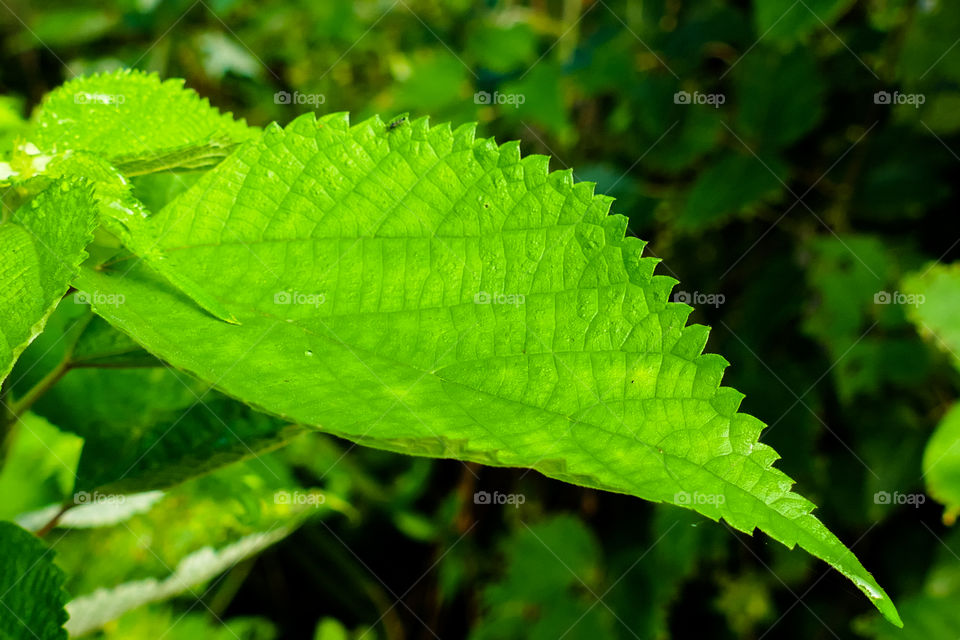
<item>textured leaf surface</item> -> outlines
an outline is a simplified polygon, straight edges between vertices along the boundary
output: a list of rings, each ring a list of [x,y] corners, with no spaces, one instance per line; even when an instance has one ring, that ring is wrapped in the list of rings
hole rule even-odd
[[[185,89],[181,79],[160,80],[156,75],[133,70],[124,70],[73,79],[47,95],[34,118],[26,138],[43,152],[59,152],[70,150],[90,151],[109,159],[139,167],[138,173],[146,172],[147,165],[155,162],[154,170],[193,166],[198,157],[256,135],[257,130],[215,109],[193,91]]]
[[[893,604],[853,555],[811,513],[814,505],[790,490],[793,481],[772,466],[778,454],[756,440],[764,424],[737,411],[742,394],[719,386],[726,360],[702,353],[709,330],[684,324],[691,307],[666,301],[675,280],[653,274],[657,260],[640,256],[645,243],[624,236],[626,218],[607,215],[611,199],[594,195],[591,184],[573,184],[570,172],[547,173],[547,157],[520,157],[518,144],[475,139],[472,128],[429,127],[423,120],[388,129],[378,118],[351,127],[342,113],[321,118],[301,117],[284,130],[275,126],[220,165],[143,226],[176,269],[204,285],[243,324],[234,327],[214,320],[142,266],[125,273],[85,270],[77,284],[88,291],[123,293],[126,305],[96,307],[96,311],[161,357],[257,407],[371,446],[408,453],[532,468],[565,481],[685,506],[748,533],[758,527],[789,546],[799,544],[850,577],[892,621],[899,622]]]
[[[65,292],[80,263],[86,255],[85,248],[91,240],[97,219],[97,212],[90,189],[84,186],[61,182],[53,185],[15,213],[10,221],[0,223],[0,301],[3,311],[0,321],[0,380],[5,379],[19,354],[39,334],[48,318]]]
[[[64,609],[63,573],[53,562],[53,552],[32,534],[9,522],[0,522],[0,617],[0,637],[11,640],[43,640],[66,639],[68,633],[62,628],[68,617]]]

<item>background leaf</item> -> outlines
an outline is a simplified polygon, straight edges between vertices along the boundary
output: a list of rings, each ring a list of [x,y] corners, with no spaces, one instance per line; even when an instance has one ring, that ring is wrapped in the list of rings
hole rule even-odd
[[[0,522],[0,546],[3,550],[0,560],[0,604],[4,608],[0,618],[0,635],[11,640],[55,640],[68,638],[63,626],[68,617],[64,610],[65,594],[63,590],[64,574],[53,562],[53,552],[32,534],[9,522]]]

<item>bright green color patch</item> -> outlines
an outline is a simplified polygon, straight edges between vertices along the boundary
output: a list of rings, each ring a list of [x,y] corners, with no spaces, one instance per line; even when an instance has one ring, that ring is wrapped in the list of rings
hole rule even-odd
[[[145,173],[150,163],[156,163],[150,170],[190,167],[197,159],[222,147],[258,135],[258,130],[247,126],[243,120],[234,120],[230,114],[222,114],[194,92],[184,88],[182,79],[161,80],[156,75],[128,69],[120,71],[76,78],[48,94],[32,119],[31,129],[25,134],[26,139],[44,152],[79,150],[93,152],[119,164],[132,163],[140,169],[135,173]]]
[[[64,580],[63,572],[53,563],[53,552],[32,534],[9,522],[0,522],[0,627],[0,636],[6,640],[48,640],[67,639],[67,632],[62,628],[68,617],[64,609],[65,593],[62,588]]]
[[[913,274],[904,279],[903,286],[907,301],[914,303],[907,314],[919,331],[941,350],[947,353],[954,365],[960,368],[960,262],[949,265],[936,264],[921,272]],[[927,445],[923,459],[924,477],[931,495],[946,506],[945,519],[952,523],[960,512],[960,408],[954,406],[941,421]]]
[[[170,268],[203,285],[241,323],[238,327],[217,321],[142,265],[125,272],[85,269],[76,284],[87,292],[124,295],[124,305],[94,305],[97,312],[160,357],[260,409],[371,446],[406,453],[531,468],[568,482],[685,506],[748,533],[758,527],[789,547],[798,544],[851,578],[891,621],[900,624],[894,605],[849,550],[812,515],[813,504],[791,491],[792,480],[772,466],[778,454],[756,440],[764,424],[737,411],[742,394],[719,386],[726,360],[702,353],[709,329],[684,325],[691,308],[666,301],[675,280],[653,274],[657,259],[640,257],[645,243],[624,236],[626,218],[607,215],[611,199],[594,195],[591,184],[573,184],[570,172],[549,173],[545,156],[520,157],[518,144],[474,139],[473,127],[433,127],[422,119],[389,129],[377,118],[350,127],[346,114],[315,119],[309,114],[246,145],[134,232],[162,250]]]
[[[3,310],[0,320],[0,380],[5,380],[18,356],[41,331],[46,321],[67,289],[81,262],[86,256],[85,248],[92,239],[97,219],[97,214],[91,191],[87,186],[61,181],[45,191],[17,211],[10,220],[0,222],[0,300]]]
[[[940,422],[927,445],[923,459],[924,476],[931,495],[947,507],[946,519],[952,523],[960,512],[960,405],[955,405]]]

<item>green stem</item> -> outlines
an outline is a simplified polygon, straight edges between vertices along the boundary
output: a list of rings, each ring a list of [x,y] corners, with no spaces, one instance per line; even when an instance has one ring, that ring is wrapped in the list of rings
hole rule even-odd
[[[34,534],[41,539],[46,536],[58,523],[62,517],[67,511],[76,506],[74,502],[70,501],[62,505],[59,511],[54,515],[55,516]]]
[[[4,464],[13,443],[16,432],[16,427],[22,416],[39,398],[53,387],[71,368],[73,351],[79,338],[92,318],[92,314],[88,314],[85,318],[78,319],[67,331],[78,330],[66,350],[60,362],[37,383],[22,396],[12,401],[8,402],[10,392],[9,379],[4,381],[0,400],[2,400],[2,416],[0,416],[0,469]]]
[[[70,369],[70,353],[68,353],[63,360],[57,364],[57,366],[49,372],[35,385],[22,396],[10,404],[10,410],[13,415],[14,420],[18,420],[39,398],[56,384]]]

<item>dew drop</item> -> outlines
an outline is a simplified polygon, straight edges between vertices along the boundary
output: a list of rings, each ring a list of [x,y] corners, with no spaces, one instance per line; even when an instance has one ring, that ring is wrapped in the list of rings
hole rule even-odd
[[[306,356],[313,356],[313,354],[312,350],[306,350],[305,353]]]

